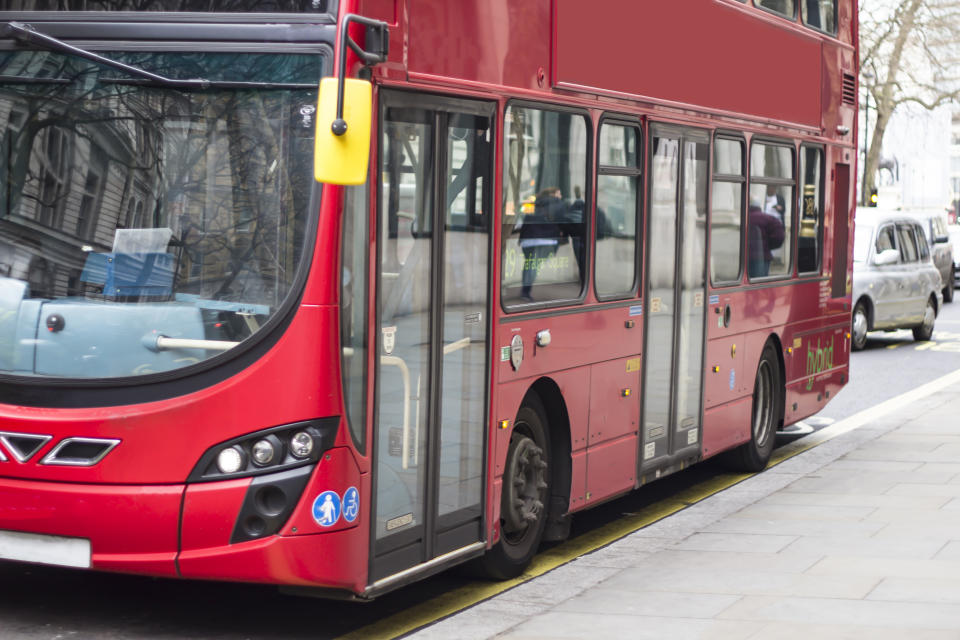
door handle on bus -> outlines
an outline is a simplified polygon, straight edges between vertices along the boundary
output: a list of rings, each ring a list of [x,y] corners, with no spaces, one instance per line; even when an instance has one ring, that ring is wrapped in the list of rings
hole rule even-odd
[[[541,347],[545,347],[549,346],[552,340],[551,334],[549,329],[539,331],[536,335],[536,342],[537,346]]]

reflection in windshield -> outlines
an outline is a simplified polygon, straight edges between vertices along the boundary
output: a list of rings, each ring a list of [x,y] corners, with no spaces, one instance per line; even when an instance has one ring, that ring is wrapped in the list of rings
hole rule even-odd
[[[258,331],[288,297],[302,254],[312,179],[314,90],[214,90],[193,92],[138,86],[120,72],[52,52],[0,52],[0,231],[0,371],[18,374],[84,378],[140,375],[183,367],[226,351]],[[321,59],[308,55],[110,53],[111,57],[169,77],[278,82],[317,82]]]

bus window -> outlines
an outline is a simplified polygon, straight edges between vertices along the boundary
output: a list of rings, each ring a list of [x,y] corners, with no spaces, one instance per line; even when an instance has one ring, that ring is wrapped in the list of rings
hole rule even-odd
[[[365,387],[367,328],[366,316],[367,284],[367,249],[369,245],[368,202],[366,185],[345,187],[343,225],[341,289],[341,332],[343,393],[345,410],[350,429],[358,449],[364,451],[365,399]]]
[[[794,150],[792,146],[763,143],[754,143],[751,147],[750,164],[751,168],[748,213],[748,249],[749,259],[748,274],[750,278],[770,276],[785,276],[791,274],[791,240],[794,194]]]
[[[637,266],[637,199],[640,170],[638,161],[640,136],[638,127],[604,123],[601,128],[599,140],[596,227],[596,244],[595,285],[598,298],[607,299],[632,295],[635,290]]]
[[[506,111],[504,132],[505,138],[502,269],[502,303],[508,308],[526,304],[577,300],[581,295],[585,281],[585,188],[587,177],[588,130],[584,116],[569,113],[513,106]]]
[[[801,14],[804,24],[808,26],[830,34],[836,34],[836,0],[802,0],[801,5]]]
[[[794,18],[796,14],[794,0],[755,0],[756,6],[760,7],[789,18]]]
[[[740,282],[742,271],[743,238],[742,233],[743,203],[743,194],[745,183],[744,145],[742,141],[721,138],[715,140],[714,153],[714,171],[711,206],[711,223],[710,228],[711,250],[711,280],[713,284]]]
[[[820,258],[822,251],[822,222],[823,209],[822,205],[823,189],[823,150],[818,148],[802,147],[800,158],[800,173],[802,181],[802,196],[798,234],[798,273],[817,273],[820,268]]]

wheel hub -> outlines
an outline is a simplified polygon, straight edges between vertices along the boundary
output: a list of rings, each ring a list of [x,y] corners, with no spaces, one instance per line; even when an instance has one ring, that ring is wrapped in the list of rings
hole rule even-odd
[[[530,437],[515,432],[511,441],[504,478],[504,497],[502,513],[504,534],[522,533],[539,518],[544,508],[542,493],[547,487],[546,478],[547,463],[544,459],[544,452]]]

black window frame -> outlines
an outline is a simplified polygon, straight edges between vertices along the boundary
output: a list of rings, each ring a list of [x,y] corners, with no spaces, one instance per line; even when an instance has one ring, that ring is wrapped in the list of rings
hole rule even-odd
[[[719,288],[736,286],[742,283],[746,272],[745,266],[746,232],[747,228],[746,215],[748,197],[748,179],[749,169],[747,140],[743,133],[726,131],[716,131],[711,142],[711,166],[708,214],[709,218],[709,227],[708,242],[709,246],[708,257],[709,261],[708,270],[711,288]],[[713,248],[712,244],[713,218],[713,184],[719,178],[722,182],[741,183],[740,222],[739,271],[736,280],[713,280]],[[741,147],[741,175],[716,173],[716,162],[715,153],[717,139],[740,143]]]
[[[785,229],[784,242],[789,238],[791,242],[790,251],[790,267],[786,273],[762,276],[751,278],[748,273],[748,282],[752,283],[792,279],[796,277],[796,257],[798,181],[798,147],[795,140],[762,136],[755,136],[750,139],[747,163],[747,208],[749,212],[749,205],[750,189],[755,182],[751,170],[754,146],[758,144],[790,148],[792,155],[792,179],[760,177],[757,183],[766,185],[773,184],[779,186],[792,186],[791,209],[789,237]],[[745,246],[747,255],[749,255],[749,232]]]
[[[587,201],[592,203],[591,227],[588,231],[592,255],[596,256],[596,225],[595,220],[598,210],[597,196],[599,192],[599,181],[600,175],[635,177],[637,186],[635,196],[636,202],[635,219],[634,281],[629,292],[602,296],[597,289],[596,258],[594,256],[592,272],[592,286],[597,300],[602,302],[635,298],[638,294],[641,280],[643,245],[643,205],[645,142],[644,129],[640,120],[626,115],[613,112],[603,112],[597,124],[594,146],[595,150],[593,164],[596,168],[592,198]],[[600,138],[602,129],[605,124],[616,126],[635,128],[637,135],[636,163],[634,167],[606,165],[600,163]]]
[[[798,18],[799,9],[798,0],[791,0],[793,3],[793,13],[792,15],[777,11],[771,8],[764,6],[759,3],[763,0],[753,0],[753,6],[761,10],[776,16],[796,22]]]
[[[809,24],[803,15],[802,5],[798,7],[798,12],[801,22],[805,27],[826,35],[837,37],[838,29],[838,4],[837,0],[831,0],[833,4],[833,30],[828,30]],[[799,2],[805,2],[808,0],[799,0]]]
[[[584,202],[593,202],[593,182],[590,177],[594,175],[594,150],[596,146],[596,136],[590,111],[584,108],[549,102],[524,99],[507,99],[495,123],[502,127],[499,131],[499,158],[501,165],[499,173],[494,179],[501,181],[500,197],[496,207],[498,214],[493,222],[496,226],[496,239],[499,258],[496,262],[496,281],[499,292],[498,303],[505,314],[515,314],[546,309],[578,306],[584,303],[591,286],[590,269],[586,268],[582,276],[581,290],[578,297],[529,303],[506,304],[503,297],[503,261],[505,237],[503,232],[504,209],[506,194],[504,176],[508,166],[508,150],[505,138],[508,132],[506,121],[507,114],[512,108],[535,109],[575,115],[582,117],[586,126],[585,170],[586,172],[584,189],[590,191],[584,194]],[[590,215],[585,215],[584,244],[584,264],[589,265],[592,258],[592,246],[593,225]]]
[[[797,181],[796,196],[799,201],[796,212],[797,225],[795,230],[796,246],[795,250],[797,255],[795,270],[798,276],[820,275],[823,271],[824,262],[823,258],[824,244],[825,209],[826,173],[826,149],[824,145],[811,143],[801,143],[799,149],[796,160]],[[804,184],[804,177],[799,175],[804,149],[815,149],[820,151],[820,169],[819,173],[820,189],[818,207],[819,205],[819,213],[817,229],[817,268],[809,271],[800,271],[799,256],[799,243],[800,223],[802,219],[803,194],[799,185]]]

